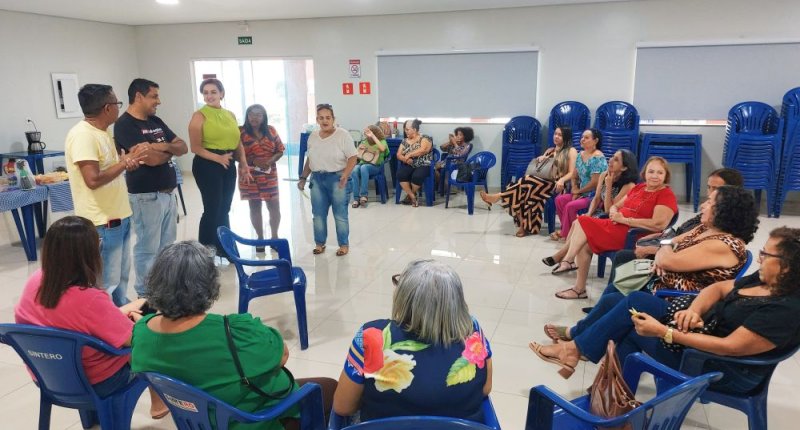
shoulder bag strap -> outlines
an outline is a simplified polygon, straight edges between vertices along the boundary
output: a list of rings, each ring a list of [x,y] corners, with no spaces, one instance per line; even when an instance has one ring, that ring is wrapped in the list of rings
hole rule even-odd
[[[226,314],[223,318],[227,341],[229,350],[232,356],[235,366],[240,377],[240,382],[252,391],[263,397],[270,399],[281,399],[286,397],[293,391],[295,380],[291,372],[283,366],[281,370],[286,373],[290,380],[288,387],[282,392],[274,394],[270,394],[265,392],[255,385],[251,383],[245,375],[240,361],[236,349],[231,332],[229,320]]]

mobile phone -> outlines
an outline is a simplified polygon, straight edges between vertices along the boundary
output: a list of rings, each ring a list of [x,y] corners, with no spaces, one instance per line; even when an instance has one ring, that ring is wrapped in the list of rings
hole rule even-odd
[[[630,312],[632,316],[637,317],[639,314],[639,312],[634,309],[636,308],[630,308],[629,311]]]

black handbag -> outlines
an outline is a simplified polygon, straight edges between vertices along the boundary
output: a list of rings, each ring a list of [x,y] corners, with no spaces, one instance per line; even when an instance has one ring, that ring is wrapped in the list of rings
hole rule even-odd
[[[287,388],[281,392],[275,393],[266,393],[258,387],[250,382],[248,378],[245,375],[240,361],[236,349],[230,329],[229,319],[226,314],[223,318],[227,341],[229,350],[232,356],[235,366],[240,377],[241,384],[262,397],[273,400],[277,400],[284,399],[293,392],[295,381],[293,374],[283,365],[280,369],[287,374],[290,382]]]
[[[456,180],[459,182],[471,182],[473,179],[473,172],[480,169],[480,165],[474,162],[470,163],[463,162],[459,164],[457,168]]]

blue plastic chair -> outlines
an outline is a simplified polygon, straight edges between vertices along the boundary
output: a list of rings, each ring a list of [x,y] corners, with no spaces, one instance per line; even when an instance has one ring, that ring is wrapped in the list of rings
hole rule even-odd
[[[650,373],[658,380],[656,396],[628,413],[614,418],[603,418],[590,413],[590,399],[588,394],[571,401],[565,399],[545,386],[540,385],[531,389],[525,430],[530,430],[620,428],[632,430],[675,430],[679,429],[693,403],[707,388],[712,381],[719,380],[722,374],[718,372],[710,373],[692,378],[682,374],[640,353],[633,353],[626,358],[623,369],[623,377],[633,392],[637,390],[642,373]]]
[[[621,249],[634,249],[637,240],[644,235],[655,233],[652,231],[641,228],[630,228],[626,236],[625,246]],[[617,251],[607,251],[597,255],[598,260],[597,276],[603,278],[605,273],[606,259],[613,260]],[[677,222],[679,215],[679,211],[674,214],[674,215],[667,227],[668,228],[672,227]],[[602,217],[607,218],[607,215]]]
[[[227,430],[231,421],[242,423],[255,423],[276,420],[288,410],[296,405],[300,406],[300,421],[302,430],[325,430],[322,400],[322,391],[319,385],[312,383],[304,384],[299,390],[292,393],[275,406],[261,411],[250,413],[241,410],[208,394],[201,390],[178,380],[155,372],[141,372],[137,376],[151,385],[168,407],[178,430]],[[213,409],[216,420],[211,420],[210,414]]]
[[[482,404],[484,422],[480,423],[456,418],[428,416],[416,416],[396,417],[369,421],[358,424],[353,424],[352,416],[341,416],[332,411],[328,427],[328,430],[352,429],[367,430],[375,429],[388,430],[392,429],[401,430],[437,429],[444,430],[479,429],[486,430],[490,429],[497,430],[501,429],[497,416],[490,398],[486,397]]]
[[[306,275],[300,267],[293,266],[287,239],[247,239],[237,235],[224,225],[217,228],[218,237],[223,247],[236,269],[239,283],[239,290],[238,313],[247,313],[249,301],[257,297],[287,292],[293,292],[297,316],[301,348],[305,350],[308,346],[308,335],[305,294],[306,290]],[[278,253],[278,259],[272,260],[250,260],[241,258],[236,244],[270,247],[276,249]],[[259,271],[249,274],[244,270],[244,266],[253,267],[269,267],[269,269]]]
[[[591,120],[591,113],[588,107],[582,103],[575,101],[567,101],[556,104],[551,110],[548,121],[549,132],[548,139],[548,144],[550,147],[554,146],[553,140],[553,134],[556,128],[566,125],[570,127],[572,131],[572,144],[579,152],[581,149],[580,144],[581,136],[583,131],[590,128]]]
[[[432,148],[432,160],[430,166],[430,172],[424,183],[421,189],[425,196],[427,207],[433,206],[435,199],[435,164],[440,160],[440,152],[437,148]],[[395,203],[400,204],[401,187],[399,181],[395,181]],[[394,163],[398,163],[399,161],[395,159]]]
[[[82,426],[87,429],[98,423],[105,430],[129,430],[133,411],[138,400],[147,384],[135,379],[114,393],[104,398],[98,396],[87,378],[82,361],[82,351],[85,346],[107,354],[118,356],[129,355],[130,349],[117,349],[97,338],[76,332],[53,328],[16,324],[0,324],[0,342],[7,344],[13,348],[34,375],[40,390],[39,430],[49,429],[52,405],[79,410]]]
[[[519,167],[526,167],[532,159],[538,156],[540,152],[540,138],[541,124],[535,118],[527,116],[518,116],[511,119],[504,127],[502,139],[501,170],[501,190],[504,191],[506,186],[509,182],[510,177],[516,172]]]
[[[702,134],[675,134],[645,133],[642,138],[642,142],[639,154],[639,166],[643,166],[647,159],[652,156],[660,156],[672,163],[684,163],[686,170],[685,186],[687,202],[693,197],[694,211],[698,212],[701,177],[702,161]]]
[[[692,349],[686,349],[683,354],[680,371],[687,375],[696,375],[702,372],[707,361],[724,362],[750,366],[768,367],[768,373],[764,381],[751,392],[738,395],[718,392],[711,387],[701,395],[700,400],[705,403],[714,402],[741,411],[747,415],[749,430],[767,430],[767,402],[769,385],[773,372],[779,363],[793,356],[800,349],[799,345],[792,350],[783,354],[767,354],[762,357],[724,357]]]
[[[481,151],[469,158],[466,162],[468,164],[477,164],[480,168],[473,170],[471,182],[461,182],[457,180],[457,171],[451,170],[447,181],[445,209],[448,208],[450,195],[450,186],[456,186],[464,189],[467,199],[468,215],[474,214],[474,198],[475,188],[480,185],[483,185],[486,192],[488,193],[488,187],[487,183],[488,177],[488,170],[496,164],[496,158],[493,153],[486,151]]]
[[[661,298],[668,298],[681,296],[686,295],[697,295],[700,293],[696,291],[688,291],[673,289],[660,289],[655,292],[654,296]],[[735,280],[742,278],[746,273],[753,260],[753,255],[748,249],[746,252],[746,260],[744,264],[740,270],[735,277]]]
[[[788,192],[793,191],[800,191],[800,86],[787,92],[784,96],[781,112],[781,116],[784,122],[784,139],[781,160],[780,172],[778,178],[777,194],[775,203],[774,216],[779,217]]]
[[[616,151],[620,149],[625,149],[630,150],[633,154],[638,154],[639,134],[639,127],[640,117],[637,110],[632,104],[622,101],[611,101],[603,104],[597,108],[595,115],[595,127],[601,131],[603,136],[601,150],[607,158],[611,158]]]
[[[457,165],[467,160],[473,148],[473,144],[469,143],[466,152],[460,156],[454,156],[447,153],[442,153],[440,161],[444,161],[444,165],[440,173],[440,183],[439,192],[440,196],[444,196],[446,185],[446,180],[450,175],[452,171],[456,169]]]

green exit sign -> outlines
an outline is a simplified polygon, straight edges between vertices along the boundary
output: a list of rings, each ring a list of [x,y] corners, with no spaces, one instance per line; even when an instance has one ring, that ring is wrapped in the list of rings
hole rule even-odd
[[[238,39],[238,45],[252,45],[252,36],[239,36]]]

